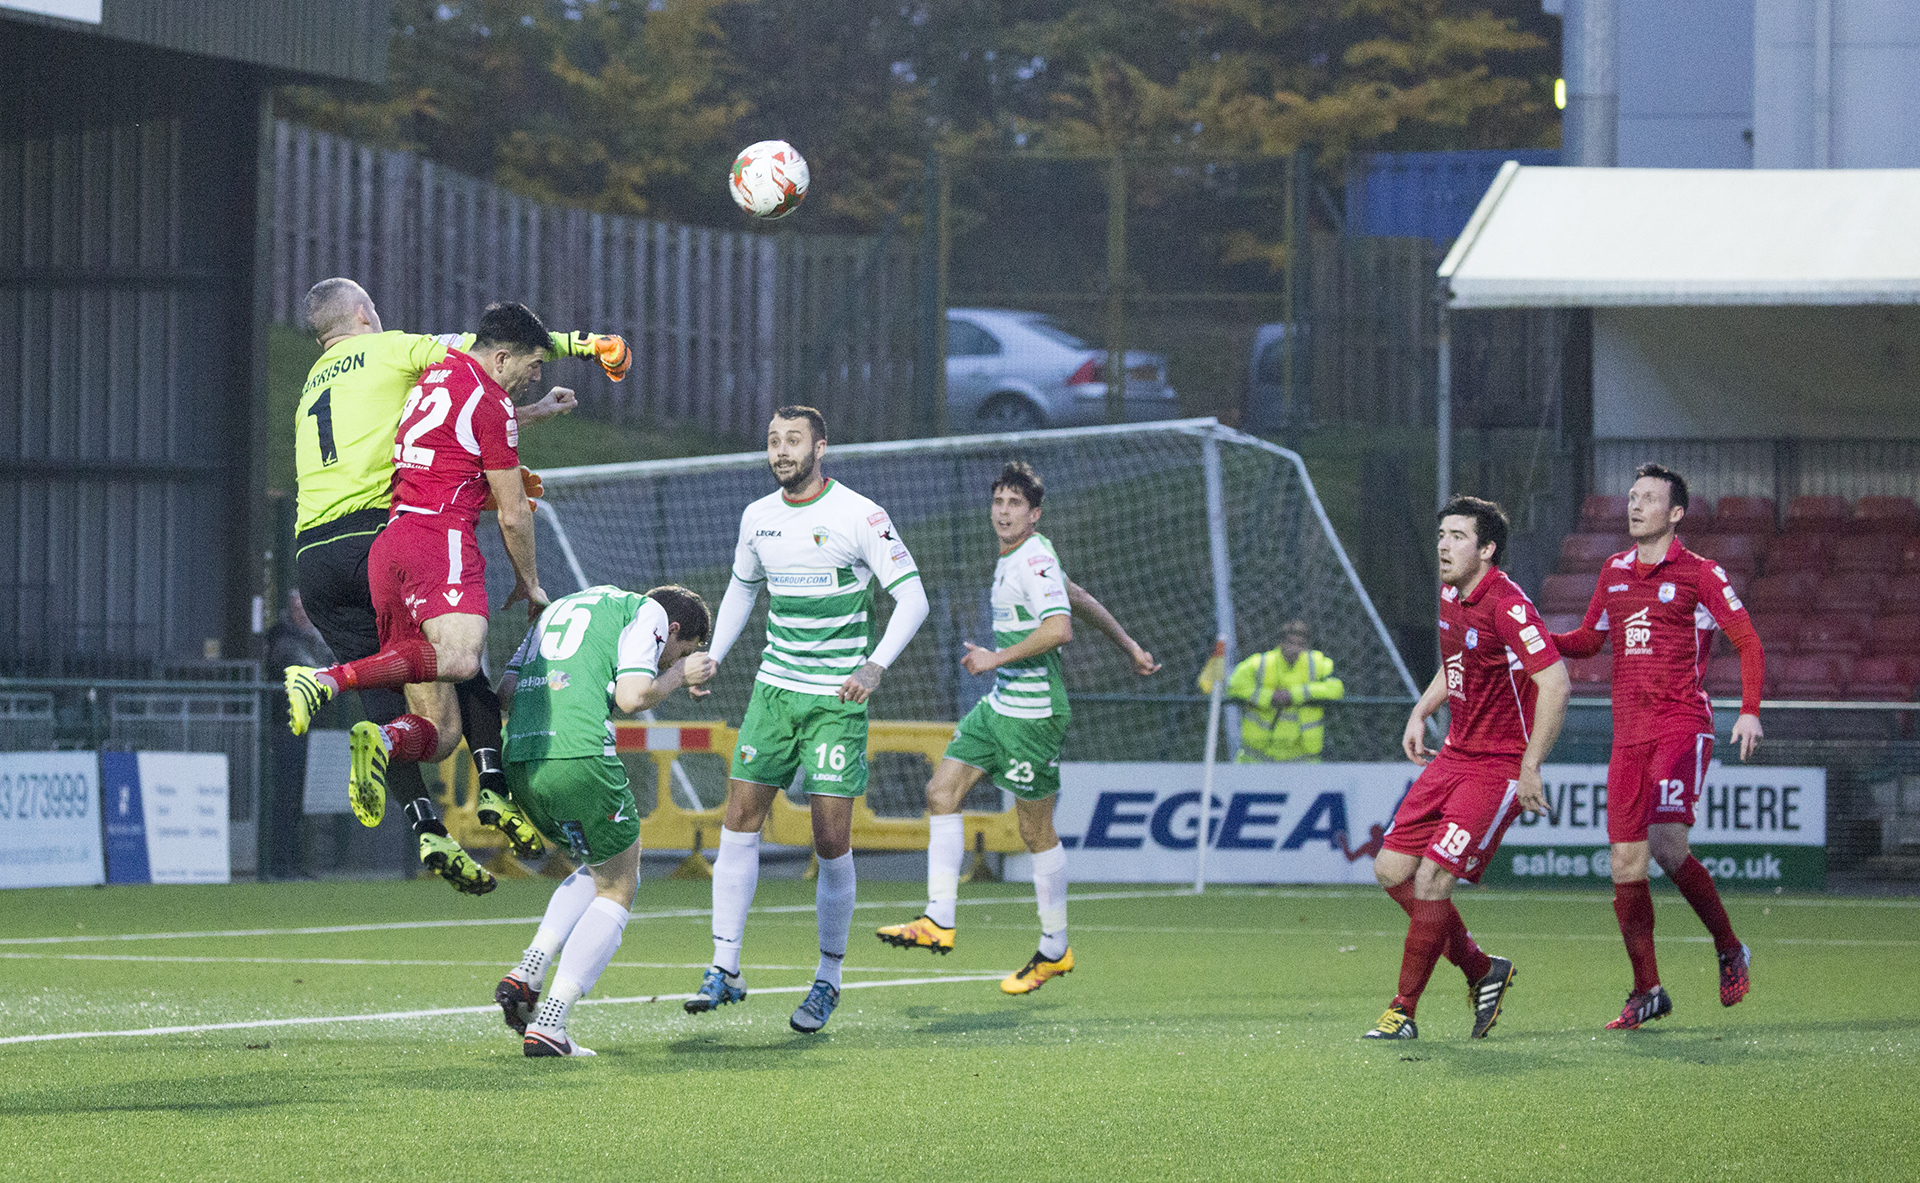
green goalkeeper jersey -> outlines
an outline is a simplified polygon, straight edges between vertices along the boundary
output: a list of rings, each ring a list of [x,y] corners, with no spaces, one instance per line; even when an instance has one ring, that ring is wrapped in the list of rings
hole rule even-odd
[[[327,349],[309,372],[297,408],[295,428],[298,493],[296,531],[303,531],[361,510],[387,507],[393,468],[393,448],[402,406],[422,371],[445,357],[450,347],[466,350],[474,343],[474,334],[432,336],[391,331],[347,337]],[[552,332],[548,358],[591,354],[591,347],[573,336]]]
[[[512,763],[616,754],[613,714],[615,680],[628,675],[659,676],[658,664],[668,639],[669,623],[665,610],[646,596],[604,584],[558,598],[542,614],[508,664],[506,671],[516,677],[505,734],[505,760]]]

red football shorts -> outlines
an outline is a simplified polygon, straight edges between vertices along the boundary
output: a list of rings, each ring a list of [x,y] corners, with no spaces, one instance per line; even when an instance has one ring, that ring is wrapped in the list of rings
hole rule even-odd
[[[1646,841],[1650,823],[1692,825],[1703,776],[1711,760],[1714,737],[1707,733],[1679,733],[1644,743],[1613,746],[1607,780],[1607,819],[1609,842],[1619,843]]]
[[[1505,832],[1521,811],[1517,799],[1517,761],[1506,759],[1478,760],[1454,756],[1443,750],[1420,774],[1401,803],[1385,836],[1383,848],[1434,860],[1459,878],[1476,884],[1498,848]]]
[[[488,616],[484,561],[471,528],[448,528],[440,515],[402,514],[382,531],[369,549],[368,578],[382,646],[406,639],[424,639],[423,624],[436,616],[457,613]]]

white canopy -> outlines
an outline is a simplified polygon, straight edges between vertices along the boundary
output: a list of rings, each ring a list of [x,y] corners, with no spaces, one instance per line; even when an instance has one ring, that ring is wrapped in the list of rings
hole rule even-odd
[[[1806,304],[1843,305],[1920,303],[1920,170],[1706,170],[1528,167],[1506,163],[1439,270],[1453,308]]]

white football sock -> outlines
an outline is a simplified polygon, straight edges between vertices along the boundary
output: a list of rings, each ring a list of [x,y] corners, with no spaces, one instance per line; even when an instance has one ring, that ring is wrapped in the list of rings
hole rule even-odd
[[[1032,866],[1042,936],[1038,950],[1047,960],[1058,960],[1067,950],[1067,871],[1064,847],[1056,844],[1052,849],[1032,854]]]
[[[944,928],[954,928],[956,924],[957,897],[962,863],[965,855],[964,821],[960,813],[934,816],[929,817],[928,873],[928,903],[925,914],[936,924]]]
[[[712,883],[712,922],[714,942],[714,964],[729,974],[738,974],[746,919],[757,885],[761,836],[759,832],[739,833],[723,827],[720,832],[720,842],[714,863]]]
[[[590,991],[619,948],[629,914],[628,909],[612,900],[596,896],[570,934],[554,972],[553,988],[548,1000],[561,999],[566,1006]]]
[[[535,990],[541,989],[554,959],[566,944],[570,933],[596,897],[593,877],[584,867],[574,871],[556,887],[532,942],[514,973]]]
[[[841,972],[855,903],[856,875],[853,853],[849,851],[835,859],[819,859],[816,892],[816,916],[821,956],[816,976],[837,988],[841,985]]]

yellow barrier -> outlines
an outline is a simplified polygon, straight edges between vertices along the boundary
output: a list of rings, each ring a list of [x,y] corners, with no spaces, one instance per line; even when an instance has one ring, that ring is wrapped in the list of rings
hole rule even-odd
[[[618,722],[615,726],[617,751],[646,753],[656,769],[656,804],[640,823],[643,850],[690,850],[683,872],[699,875],[701,848],[717,847],[725,804],[702,810],[688,809],[674,799],[672,763],[680,754],[709,753],[729,759],[738,740],[738,730],[718,722],[688,723]],[[477,814],[478,779],[464,743],[439,766],[440,791],[434,796],[451,837],[469,850],[499,850],[487,864],[496,874],[517,879],[531,873],[506,850],[503,835],[479,822]],[[865,851],[917,851],[926,849],[929,834],[927,817],[879,817],[863,798],[855,800],[852,824],[852,847]],[[874,752],[919,753],[937,768],[955,727],[949,723],[875,720],[869,724],[869,759]],[[1014,810],[995,811],[962,813],[967,847],[977,852],[1024,853]],[[769,843],[812,846],[810,809],[793,803],[784,792],[776,795],[763,835]]]

